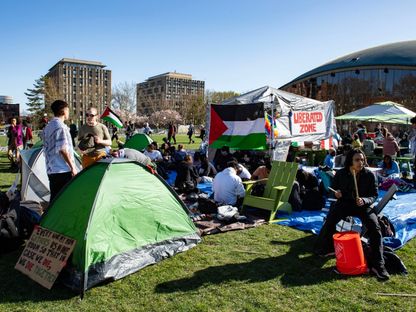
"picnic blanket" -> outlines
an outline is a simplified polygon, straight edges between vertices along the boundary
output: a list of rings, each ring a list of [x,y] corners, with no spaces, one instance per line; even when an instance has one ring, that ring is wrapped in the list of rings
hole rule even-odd
[[[400,248],[416,235],[416,193],[399,193],[396,194],[397,198],[396,200],[391,200],[382,211],[382,213],[389,218],[396,231],[395,237],[384,238],[384,244],[394,249]],[[324,217],[326,216],[327,212],[319,211],[303,211],[301,212],[294,212],[290,215],[280,215],[280,217],[284,217],[286,219],[275,222],[280,225],[289,226],[305,231],[310,231],[315,234],[318,234],[322,226]],[[382,198],[386,191],[379,190],[379,198]]]

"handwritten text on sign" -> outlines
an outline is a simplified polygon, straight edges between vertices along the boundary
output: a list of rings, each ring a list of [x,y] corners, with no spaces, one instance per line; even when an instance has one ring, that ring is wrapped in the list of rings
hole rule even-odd
[[[65,265],[75,245],[76,241],[70,238],[41,227],[36,226],[29,240],[27,241],[26,246],[15,267],[18,270],[27,275],[32,279],[48,289],[50,289],[53,285],[60,272]]]
[[[292,114],[292,135],[304,135],[320,133],[326,133],[326,124],[325,119],[324,110],[320,110],[316,111],[294,111]]]

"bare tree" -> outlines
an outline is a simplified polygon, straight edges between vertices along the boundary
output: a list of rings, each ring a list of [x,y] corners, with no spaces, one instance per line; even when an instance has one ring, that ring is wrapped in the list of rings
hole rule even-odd
[[[130,83],[126,82],[122,82],[113,87],[112,92],[112,107],[121,111],[124,111],[136,114],[136,84],[133,82]]]

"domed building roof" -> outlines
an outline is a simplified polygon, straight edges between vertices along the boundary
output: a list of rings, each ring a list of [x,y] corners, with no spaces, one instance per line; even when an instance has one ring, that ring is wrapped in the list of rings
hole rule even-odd
[[[383,45],[375,47],[352,53],[329,62],[303,74],[293,80],[288,84],[314,76],[317,76],[322,73],[336,72],[341,70],[345,70],[358,68],[380,66],[393,66],[416,67],[416,40],[411,41],[406,41]]]

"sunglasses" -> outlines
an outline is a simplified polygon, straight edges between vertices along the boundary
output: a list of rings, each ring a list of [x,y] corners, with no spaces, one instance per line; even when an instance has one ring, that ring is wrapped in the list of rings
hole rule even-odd
[[[96,115],[97,114],[92,114],[86,113],[85,116],[88,117],[95,117]]]

